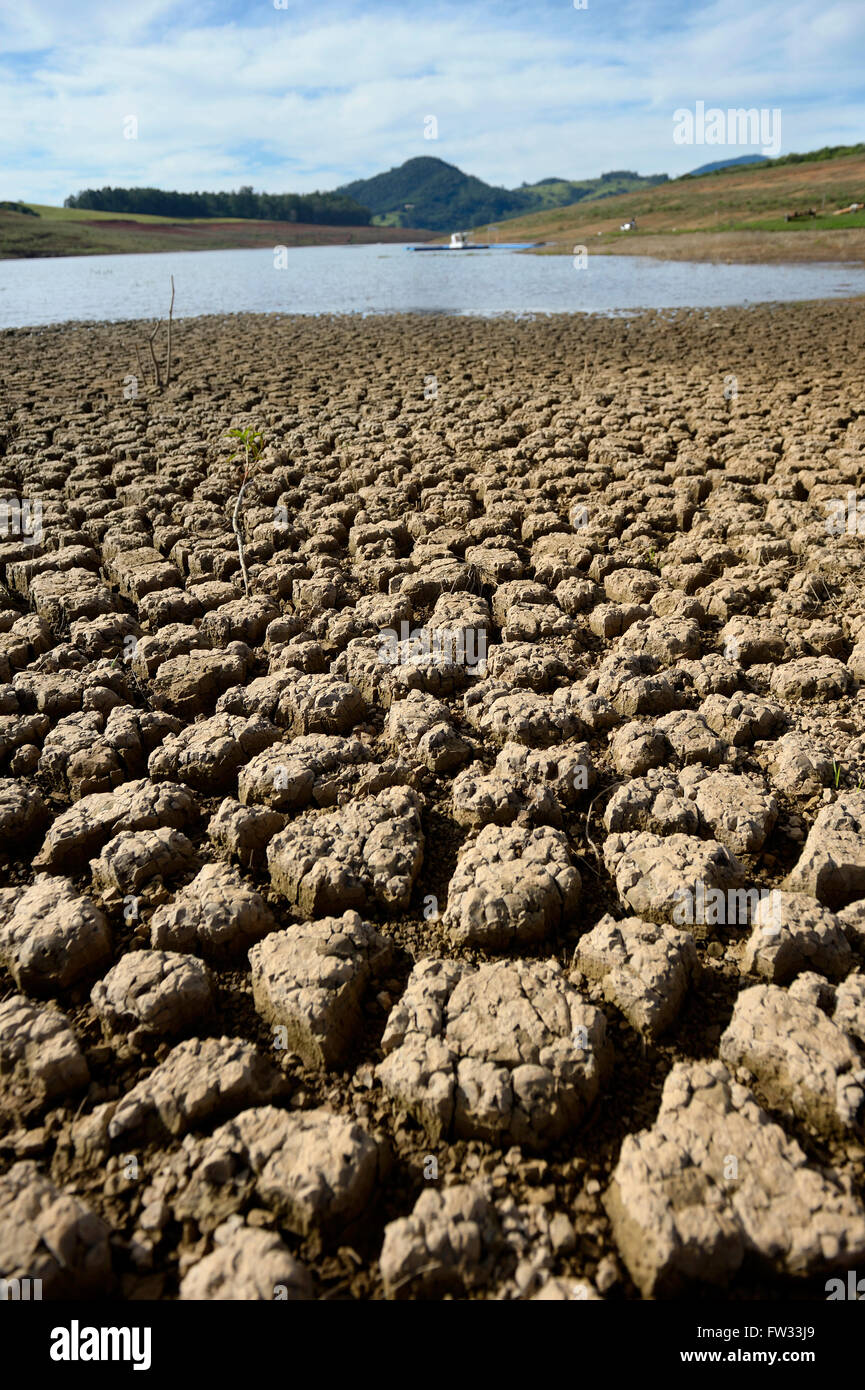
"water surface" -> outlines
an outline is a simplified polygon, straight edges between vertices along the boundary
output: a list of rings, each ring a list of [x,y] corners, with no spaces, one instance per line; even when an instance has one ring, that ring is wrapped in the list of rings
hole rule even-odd
[[[0,327],[159,317],[168,313],[170,273],[176,278],[175,317],[238,312],[276,312],[285,314],[431,312],[460,315],[532,314],[583,311],[611,313],[649,308],[710,307],[865,295],[865,268],[843,264],[733,265],[661,261],[637,256],[589,256],[586,268],[577,269],[572,256],[520,254],[503,250],[412,254],[399,244],[288,249],[278,269],[273,250],[257,249],[49,258],[0,261]]]

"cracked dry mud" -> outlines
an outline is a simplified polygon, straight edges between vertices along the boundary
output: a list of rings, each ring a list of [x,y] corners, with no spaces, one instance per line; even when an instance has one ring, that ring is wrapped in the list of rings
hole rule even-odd
[[[42,1278],[45,1297],[211,1300],[822,1298],[826,1279],[865,1260],[865,498],[865,330],[859,301],[552,320],[208,318],[176,326],[176,381],[162,394],[123,398],[135,325],[87,325],[0,333],[0,497],[39,500],[42,533],[0,537],[0,1232],[0,1276]],[[241,477],[226,430],[260,428],[267,448],[245,494],[242,519],[251,590],[245,595],[231,517]],[[828,530],[842,498],[848,524]]]

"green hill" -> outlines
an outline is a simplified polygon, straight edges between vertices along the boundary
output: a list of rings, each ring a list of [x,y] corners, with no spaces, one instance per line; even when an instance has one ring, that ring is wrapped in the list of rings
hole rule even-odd
[[[490,185],[435,157],[416,157],[380,175],[347,184],[335,191],[355,200],[372,211],[374,222],[379,225],[424,227],[443,232],[483,224],[580,201],[618,195],[666,181],[667,175],[643,177],[630,171],[616,171],[578,182],[551,178],[513,190]]]
[[[739,157],[723,159],[704,164],[693,170],[689,171],[688,177],[696,177],[726,169],[734,168],[740,166],[755,164],[765,164],[767,161],[763,155],[747,154]]]
[[[492,186],[437,158],[419,157],[408,160],[400,166],[366,180],[358,180],[343,186],[336,191],[355,200],[371,210],[377,223],[398,226],[422,226],[441,231],[487,222],[533,210],[537,205],[530,195]]]
[[[578,181],[550,178],[544,179],[533,185],[523,184],[519,191],[529,193],[535,200],[534,210],[565,206],[584,201],[595,201],[628,193],[667,182],[669,177],[665,174],[642,176],[633,171],[619,170],[602,174],[599,178]]]

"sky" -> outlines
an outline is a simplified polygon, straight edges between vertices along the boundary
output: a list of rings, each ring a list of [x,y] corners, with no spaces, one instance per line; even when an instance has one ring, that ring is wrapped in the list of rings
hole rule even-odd
[[[715,159],[760,151],[755,145],[677,145],[674,112],[705,107],[780,110],[780,153],[865,139],[865,0],[587,0],[579,10],[574,0],[356,0],[41,0],[7,0],[0,12],[0,197],[55,204],[86,186],[153,186],[184,191],[232,189],[244,184],[272,192],[325,190],[383,171],[417,155],[435,155],[491,183],[512,187],[546,177],[586,178],[614,168],[677,175]]]

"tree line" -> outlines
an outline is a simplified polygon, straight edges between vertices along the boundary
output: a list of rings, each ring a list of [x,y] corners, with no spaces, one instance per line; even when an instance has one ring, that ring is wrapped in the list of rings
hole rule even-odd
[[[248,185],[235,191],[182,193],[151,188],[115,188],[87,189],[65,199],[64,207],[115,213],[158,215],[177,218],[241,218],[330,225],[368,225],[371,220],[371,211],[343,193],[279,194],[257,193]]]

